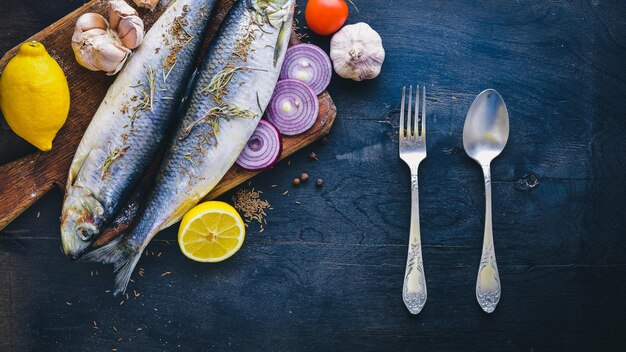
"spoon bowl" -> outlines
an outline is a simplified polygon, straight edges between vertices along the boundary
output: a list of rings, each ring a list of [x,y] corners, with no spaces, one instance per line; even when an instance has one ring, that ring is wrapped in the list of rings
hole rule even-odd
[[[492,89],[487,89],[479,94],[471,105],[466,118],[463,133],[463,143],[466,153],[473,159],[482,165],[487,165],[502,152],[508,140],[509,132],[509,118],[507,109],[503,99],[498,92]]]

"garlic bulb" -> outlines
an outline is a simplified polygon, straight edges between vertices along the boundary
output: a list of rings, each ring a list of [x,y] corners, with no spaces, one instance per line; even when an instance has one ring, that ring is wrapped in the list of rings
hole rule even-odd
[[[109,2],[108,12],[111,30],[116,31],[123,45],[130,49],[134,49],[140,45],[144,36],[144,23],[138,15],[137,11],[122,0],[113,0]]]
[[[367,24],[362,22],[355,24],[346,26],[334,35],[331,40],[330,51],[330,56],[336,73],[342,77],[358,81],[375,78],[379,75],[385,57],[385,53],[380,35]]]
[[[91,13],[84,14],[78,19],[72,39],[72,47],[79,64],[92,71],[104,71],[109,75],[114,75],[120,71],[132,51],[140,45],[144,37],[144,23],[138,15],[137,11],[122,0],[111,0],[108,4],[108,11],[109,21],[99,14]]]
[[[158,4],[159,0],[134,0],[135,4],[140,7],[149,9],[152,11],[155,9],[157,4]]]
[[[117,35],[109,29],[109,25],[105,18],[97,14],[89,13],[80,17],[76,24],[74,33],[72,39],[72,46],[77,60],[79,64],[88,69],[94,71],[105,71],[109,75],[113,75],[120,71],[132,51],[124,46]]]

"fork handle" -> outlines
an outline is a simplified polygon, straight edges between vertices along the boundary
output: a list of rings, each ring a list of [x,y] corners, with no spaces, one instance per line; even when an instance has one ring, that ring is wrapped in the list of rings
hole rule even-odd
[[[476,285],[476,297],[481,308],[488,313],[492,313],[495,309],[500,299],[501,289],[499,274],[496,261],[492,227],[491,184],[490,165],[482,165],[484,177],[486,202],[484,236],[482,253]]]
[[[419,205],[418,184],[418,168],[411,168],[411,193],[412,197],[411,208],[410,233],[406,268],[403,287],[403,300],[408,310],[413,314],[418,314],[424,306],[427,299],[427,291],[423,265],[420,232]]]

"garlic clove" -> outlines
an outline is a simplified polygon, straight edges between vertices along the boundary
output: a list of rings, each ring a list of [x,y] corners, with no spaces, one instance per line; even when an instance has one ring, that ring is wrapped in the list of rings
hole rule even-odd
[[[109,28],[109,24],[107,20],[102,16],[98,14],[94,13],[87,13],[79,17],[75,26],[75,30],[85,31],[98,28],[99,29],[105,30]]]
[[[82,45],[81,43],[73,41],[72,43],[72,47],[75,54],[75,58],[80,65],[92,71],[100,71],[100,69],[93,64],[91,59],[94,55],[93,51],[93,47],[90,45]]]
[[[95,38],[104,35],[109,35],[108,30],[97,28],[90,29],[83,32],[78,25],[72,38],[72,46],[77,62],[82,66],[93,71],[100,71],[100,69],[94,65],[91,59],[94,55],[93,51],[94,51],[91,41]],[[87,26],[82,28],[88,28]]]
[[[123,19],[129,16],[138,16],[137,11],[132,7],[122,0],[111,0],[108,4],[108,13],[110,24],[110,28],[117,31],[120,23]],[[143,22],[142,25],[143,28]]]
[[[109,75],[116,75],[121,69],[131,53],[131,50],[122,45],[117,38],[110,35],[103,35],[94,38],[92,44],[94,51],[92,58],[93,65],[104,71]]]
[[[119,24],[117,31],[120,39],[123,45],[130,49],[134,49],[138,47],[143,40],[144,36],[144,24],[142,20],[137,16],[129,16],[122,19]]]
[[[159,0],[134,0],[135,4],[140,7],[149,9],[152,11],[155,9],[157,4],[158,4]]]

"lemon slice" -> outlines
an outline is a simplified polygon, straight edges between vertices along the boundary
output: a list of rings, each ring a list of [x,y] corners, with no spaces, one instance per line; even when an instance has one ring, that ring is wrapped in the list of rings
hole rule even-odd
[[[180,225],[178,236],[179,245],[184,255],[190,259],[200,262],[220,262],[234,255],[243,244],[245,236],[245,226],[241,217],[233,207],[224,202],[210,201],[198,205],[185,214]]]

